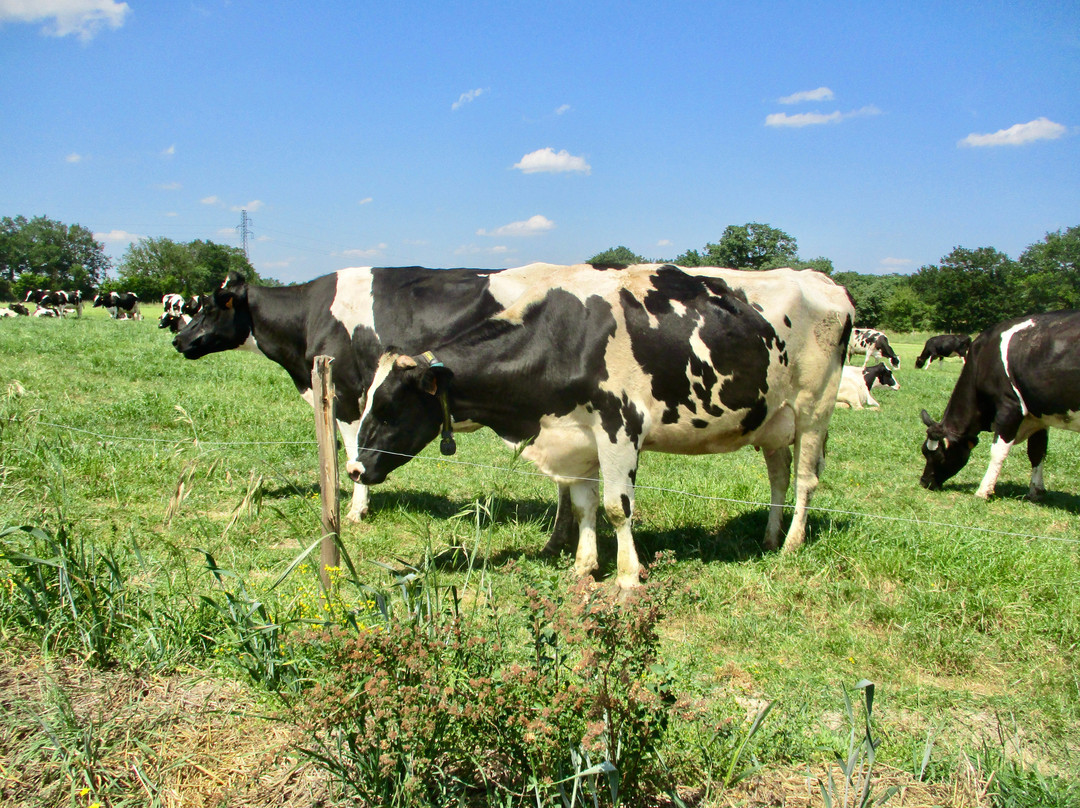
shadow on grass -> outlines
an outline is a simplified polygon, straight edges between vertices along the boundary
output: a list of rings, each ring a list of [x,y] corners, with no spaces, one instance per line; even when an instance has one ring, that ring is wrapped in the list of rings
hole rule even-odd
[[[1005,500],[1022,501],[1033,507],[1058,509],[1073,514],[1080,514],[1080,495],[1054,490],[1048,490],[1037,503],[1026,500],[1030,485],[1026,483],[999,481],[995,487],[995,492],[991,501],[996,499]],[[974,500],[974,494],[978,487],[978,483],[956,483],[946,482],[939,492],[954,492],[971,496]]]

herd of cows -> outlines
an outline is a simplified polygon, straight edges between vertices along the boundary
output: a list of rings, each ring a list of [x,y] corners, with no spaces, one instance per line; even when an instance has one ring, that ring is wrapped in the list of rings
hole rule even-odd
[[[39,317],[65,317],[70,313],[74,313],[78,318],[82,316],[84,299],[81,290],[70,291],[37,289],[28,291],[22,303],[15,303],[8,307],[0,308],[0,317],[30,316]],[[92,307],[104,307],[113,319],[130,319],[141,320],[142,316],[137,295],[131,292],[101,292],[93,297]],[[35,308],[32,313],[26,304],[34,304]]]
[[[583,576],[597,571],[596,513],[601,503],[618,539],[617,584],[624,589],[638,585],[640,567],[631,532],[639,454],[644,450],[684,454],[724,453],[751,445],[762,452],[770,480],[771,502],[764,546],[791,551],[804,541],[808,508],[822,471],[829,423],[835,405],[878,406],[869,392],[876,386],[899,388],[889,368],[901,365],[883,333],[854,327],[855,310],[847,291],[823,273],[785,269],[754,271],[647,264],[624,267],[532,265],[502,270],[353,267],[288,288],[251,286],[236,272],[204,298],[165,295],[160,326],[174,331],[173,347],[190,360],[231,349],[255,351],[285,368],[303,398],[312,404],[311,369],[316,355],[333,356],[337,422],[354,488],[347,518],[355,522],[369,511],[369,489],[439,436],[443,454],[455,452],[454,432],[489,427],[558,484],[560,505],[548,551],[576,546],[574,572]],[[916,367],[950,356],[961,356],[963,368],[940,422],[922,411],[925,432],[923,486],[937,489],[965,465],[981,431],[994,432],[990,464],[976,495],[989,498],[1010,447],[1026,439],[1032,467],[1030,499],[1045,492],[1042,469],[1049,427],[1080,430],[1080,311],[1017,317],[976,336],[944,335],[928,340]],[[783,509],[794,475],[794,510],[786,535],[781,538]],[[120,312],[119,299],[93,303]],[[855,355],[864,355],[862,368],[844,365]]]

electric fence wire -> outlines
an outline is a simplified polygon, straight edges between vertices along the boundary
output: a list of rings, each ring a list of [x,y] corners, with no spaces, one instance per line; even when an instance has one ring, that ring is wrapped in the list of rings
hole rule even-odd
[[[1080,545],[1080,539],[1024,533],[901,516],[863,512],[817,506],[808,506],[808,511],[841,516],[849,516],[911,524],[923,527],[943,528],[1030,540],[1041,540]],[[190,439],[151,438],[102,434],[76,427],[37,420],[37,425],[88,435],[105,441],[122,441],[147,444],[160,443],[175,445],[186,443]],[[710,495],[659,486],[645,485],[637,482],[634,489],[666,493],[699,500],[758,507],[771,507],[770,503]],[[414,456],[380,450],[372,450],[380,453],[412,457],[418,460],[438,462],[471,468],[481,469],[530,477],[547,477],[543,472],[496,466],[454,459]],[[316,446],[316,441],[209,441],[198,438],[192,439],[197,445],[209,448],[221,448],[235,446],[291,446],[301,445]],[[573,477],[574,481],[601,483],[599,478]],[[794,505],[783,504],[784,509],[794,509]]]

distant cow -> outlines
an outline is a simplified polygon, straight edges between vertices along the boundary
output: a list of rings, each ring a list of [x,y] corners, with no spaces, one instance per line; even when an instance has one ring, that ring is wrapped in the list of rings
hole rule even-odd
[[[104,307],[115,320],[124,317],[139,320],[143,319],[136,294],[131,292],[120,293],[116,292],[104,292],[99,294],[94,298],[93,307]]]
[[[28,316],[29,312],[28,308],[24,305],[20,303],[13,303],[9,308],[16,314],[22,316]]]
[[[845,290],[820,274],[784,270],[791,299],[786,325],[777,328],[722,278],[690,274],[672,266],[641,266],[605,271],[583,265],[561,268],[502,311],[474,327],[420,354],[387,353],[379,362],[361,418],[358,458],[346,467],[353,479],[375,485],[441,433],[446,445],[454,418],[490,427],[557,482],[568,486],[580,532],[575,572],[583,576],[597,570],[595,523],[598,502],[595,476],[604,477],[603,508],[618,537],[618,585],[625,590],[638,584],[640,567],[630,531],[639,454],[645,450],[685,454],[726,452],[753,445],[765,453],[774,500],[765,542],[772,550],[781,543],[776,499],[781,510],[790,481],[793,446],[796,472],[796,508],[783,548],[792,551],[804,541],[808,504],[817,485],[821,458],[854,311]]]
[[[167,293],[162,298],[162,302],[164,313],[177,315],[181,314],[185,302],[183,296],[177,293]]]
[[[164,304],[166,298],[179,298],[179,303],[174,299],[169,300],[159,322],[159,328],[168,329],[174,334],[187,325],[195,314],[200,310],[203,301],[196,295],[185,301],[180,295],[166,295],[163,299]]]
[[[947,334],[928,338],[921,353],[915,362],[916,368],[920,369],[936,360],[942,360],[948,357],[960,357],[964,361],[972,342],[971,338],[966,335]]]
[[[885,334],[873,329],[863,329],[855,328],[852,336],[848,351],[848,361],[856,354],[864,354],[864,368],[871,357],[882,357],[888,360],[894,368],[899,368],[900,360],[891,347]]]
[[[1032,473],[1027,499],[1038,500],[1045,491],[1042,466],[1047,451],[1049,426],[1080,432],[1080,311],[1075,310],[1012,318],[983,331],[974,341],[940,422],[935,422],[924,408],[920,414],[928,432],[922,450],[927,462],[920,481],[925,488],[938,489],[965,466],[982,430],[994,432],[990,464],[975,495],[985,499],[992,495],[1001,469],[1012,446],[1027,439]]]
[[[854,409],[881,406],[873,398],[870,392],[874,387],[885,387],[896,390],[901,389],[899,384],[888,367],[883,362],[861,369],[854,366],[845,366],[837,398],[837,406],[848,406]]]

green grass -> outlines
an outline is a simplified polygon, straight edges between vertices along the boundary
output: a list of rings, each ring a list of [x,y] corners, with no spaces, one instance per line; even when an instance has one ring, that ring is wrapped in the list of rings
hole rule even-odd
[[[662,574],[688,590],[661,626],[665,657],[684,692],[715,704],[776,701],[756,740],[758,758],[768,767],[804,763],[844,749],[843,690],[866,678],[878,685],[874,713],[878,763],[909,769],[932,730],[934,771],[954,772],[959,758],[1005,736],[1039,772],[1077,778],[1080,766],[1080,435],[1054,430],[1046,463],[1047,497],[1039,506],[1024,501],[1030,470],[1023,447],[1009,458],[992,502],[973,497],[988,460],[990,436],[985,434],[969,465],[939,493],[921,489],[921,408],[939,418],[961,367],[957,359],[914,370],[922,338],[892,342],[903,361],[899,391],[875,391],[881,410],[836,410],[831,426],[826,470],[813,504],[808,545],[792,556],[761,552],[769,487],[762,457],[751,450],[709,457],[644,456],[639,473],[635,533],[643,560],[663,551],[674,559]],[[161,642],[130,641],[116,653],[129,666],[218,668],[202,643],[210,620],[198,597],[216,591],[204,552],[255,592],[273,582],[320,533],[313,416],[279,367],[260,357],[233,351],[190,362],[176,353],[150,313],[144,322],[116,322],[89,308],[82,319],[0,321],[0,525],[36,525],[55,535],[62,526],[136,569],[124,607],[158,620],[134,632]],[[539,557],[554,515],[554,488],[486,431],[463,436],[452,462],[431,448],[373,492],[371,519],[343,528],[343,541],[364,582],[386,588],[385,564],[397,567],[462,544],[477,551],[489,597],[511,609],[529,580],[570,566]],[[614,536],[605,522],[601,528],[601,563],[610,575],[614,561]],[[276,592],[286,601],[302,597],[291,579]],[[2,625],[5,641],[15,643],[21,629],[10,619]],[[463,585],[466,572],[442,571],[445,583]],[[478,501],[488,508],[480,517],[460,516]]]

